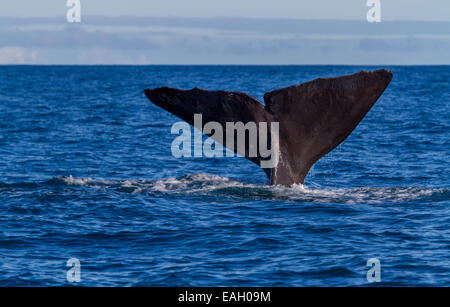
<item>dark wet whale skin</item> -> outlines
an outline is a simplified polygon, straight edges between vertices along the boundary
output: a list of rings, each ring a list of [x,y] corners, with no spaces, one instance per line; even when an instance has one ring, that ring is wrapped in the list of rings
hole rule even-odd
[[[276,168],[264,170],[273,185],[291,186],[293,184],[302,184],[308,172],[313,164],[345,140],[369,111],[388,86],[393,76],[392,72],[385,69],[375,71],[363,71],[350,75],[332,78],[322,78],[270,92],[264,95],[265,107],[256,99],[244,93],[224,91],[208,91],[197,88],[185,91],[180,89],[165,87],[145,90],[146,96],[155,104],[193,125],[194,121],[194,114],[202,114],[204,122],[219,122],[225,131],[225,122],[242,122],[246,124],[250,122],[279,122],[280,127],[279,138],[279,160]],[[250,157],[247,150],[244,157],[259,165],[263,157]],[[238,152],[234,141],[235,147],[229,149]],[[248,138],[245,146],[248,150]]]

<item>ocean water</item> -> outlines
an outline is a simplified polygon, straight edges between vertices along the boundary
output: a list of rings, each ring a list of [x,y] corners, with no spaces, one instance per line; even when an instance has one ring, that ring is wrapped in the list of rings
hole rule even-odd
[[[269,186],[262,170],[244,158],[173,158],[170,147],[175,135],[170,135],[170,127],[179,119],[150,103],[142,93],[145,88],[163,86],[185,88],[225,89],[246,92],[261,100],[264,92],[318,78],[341,75],[379,67],[333,66],[116,66],[69,67],[3,66],[0,70],[0,286],[50,286],[71,285],[66,278],[68,258],[78,258],[81,264],[81,286],[373,286],[366,279],[368,258],[379,258],[381,265],[381,285],[430,286],[450,286],[450,119],[450,67],[386,67],[394,71],[394,79],[385,93],[348,139],[314,166],[303,185],[290,187]]]

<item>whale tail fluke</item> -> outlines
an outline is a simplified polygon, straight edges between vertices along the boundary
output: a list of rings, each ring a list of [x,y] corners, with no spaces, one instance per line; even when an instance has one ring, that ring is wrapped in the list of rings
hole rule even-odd
[[[267,93],[264,95],[265,107],[256,99],[244,93],[221,91],[207,91],[196,88],[187,91],[165,87],[145,90],[146,96],[155,104],[184,120],[194,126],[194,114],[202,114],[203,122],[219,122],[224,128],[227,122],[257,123],[264,122],[270,123],[279,122],[279,136],[269,135],[269,143],[272,139],[272,146],[277,146],[278,158],[276,167],[263,169],[274,184],[281,184],[287,186],[294,184],[303,183],[306,176],[312,165],[346,139],[368,112],[382,94],[389,84],[393,76],[390,71],[383,69],[371,72],[364,71],[351,75],[333,78],[321,78],[312,81]],[[255,163],[260,165],[264,158],[259,155],[255,156],[249,155],[248,149],[249,143],[246,138],[246,150],[243,156]],[[238,153],[237,142],[233,142],[234,146],[228,149]]]

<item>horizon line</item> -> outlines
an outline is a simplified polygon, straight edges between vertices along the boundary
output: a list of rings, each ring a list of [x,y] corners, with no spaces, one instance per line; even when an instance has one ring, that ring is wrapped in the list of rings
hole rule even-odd
[[[257,67],[266,66],[343,66],[348,67],[369,66],[376,67],[380,66],[401,67],[409,67],[440,66],[450,66],[450,62],[449,64],[0,64],[0,67],[13,66],[49,66],[47,67],[55,66],[59,67],[64,66],[82,67],[97,66],[155,66],[253,66]]]

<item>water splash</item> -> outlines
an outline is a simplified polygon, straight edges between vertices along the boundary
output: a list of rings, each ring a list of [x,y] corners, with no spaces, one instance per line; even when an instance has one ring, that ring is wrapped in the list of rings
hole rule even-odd
[[[386,202],[394,203],[418,201],[423,202],[448,200],[450,195],[450,189],[442,188],[412,187],[361,187],[346,189],[337,189],[311,188],[301,184],[290,186],[292,187],[248,184],[225,177],[208,174],[201,173],[156,180],[144,180],[132,179],[115,181],[89,178],[76,178],[71,176],[57,177],[47,182],[54,185],[76,186],[97,189],[113,189],[119,192],[128,193],[160,193],[164,195],[188,196],[192,195],[226,197],[239,197],[245,199],[258,197],[263,199],[298,202],[336,203],[351,204],[358,204],[363,203],[374,204]]]

